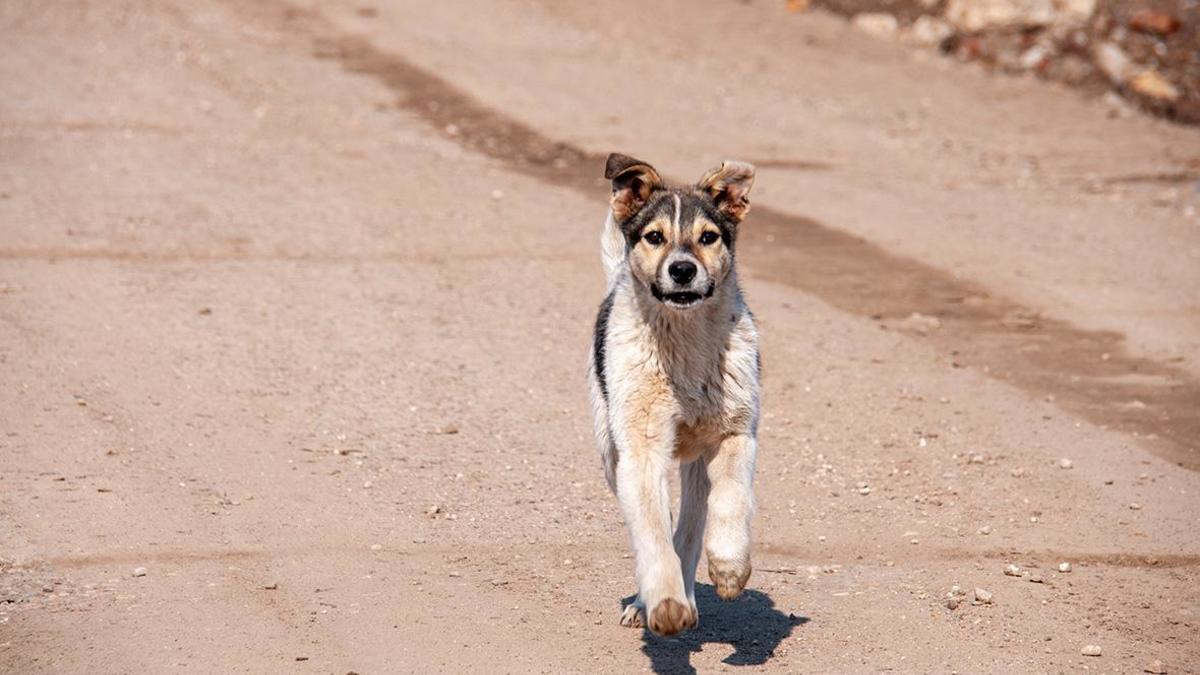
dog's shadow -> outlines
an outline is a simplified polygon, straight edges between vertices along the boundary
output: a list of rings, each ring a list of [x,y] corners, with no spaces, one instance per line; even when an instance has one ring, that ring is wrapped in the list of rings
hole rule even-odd
[[[737,599],[731,602],[723,602],[716,596],[713,585],[696,584],[697,605],[700,615],[700,624],[698,628],[670,638],[659,637],[644,628],[642,651],[650,658],[652,670],[658,674],[693,674],[697,672],[690,662],[690,654],[703,651],[704,644],[723,643],[733,645],[735,652],[723,659],[723,663],[739,666],[762,665],[772,658],[779,644],[791,634],[794,627],[807,623],[809,618],[779,611],[769,596],[759,591],[748,589]],[[635,595],[622,600],[623,607],[634,600]]]

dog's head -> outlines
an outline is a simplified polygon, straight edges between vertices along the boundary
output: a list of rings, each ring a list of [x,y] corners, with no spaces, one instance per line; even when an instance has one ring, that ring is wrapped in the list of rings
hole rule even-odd
[[[727,280],[733,267],[733,253],[739,225],[749,210],[748,194],[753,184],[755,168],[744,162],[727,161],[706,173],[696,185],[684,188],[667,187],[653,167],[642,161],[620,154],[611,154],[607,161],[605,177],[612,181],[611,214],[625,236],[628,263],[633,277],[651,291],[654,298],[673,309],[687,309],[699,306]]]

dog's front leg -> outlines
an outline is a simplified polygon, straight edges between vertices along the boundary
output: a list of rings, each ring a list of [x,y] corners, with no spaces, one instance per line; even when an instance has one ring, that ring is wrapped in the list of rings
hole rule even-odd
[[[709,574],[720,597],[726,600],[736,598],[743,590],[751,572],[751,534],[750,530],[753,507],[752,484],[755,464],[756,442],[752,434],[732,435],[723,440],[708,464],[708,471],[711,487],[708,499],[708,518],[705,537],[705,543]]]
[[[617,468],[617,493],[631,537],[635,556],[639,603],[644,607],[647,626],[658,635],[673,635],[696,624],[697,618],[685,593],[680,561],[676,554],[672,540],[667,469],[673,462],[670,451],[671,443],[656,443],[640,437],[630,444],[629,451],[622,453]]]

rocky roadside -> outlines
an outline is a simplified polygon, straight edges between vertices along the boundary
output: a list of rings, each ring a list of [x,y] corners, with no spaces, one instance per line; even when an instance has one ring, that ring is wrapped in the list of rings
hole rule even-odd
[[[876,37],[898,40],[938,50],[962,61],[975,61],[1008,73],[1029,73],[1111,98],[1115,115],[1134,107],[1181,123],[1200,124],[1200,0],[788,0],[787,9],[797,13],[815,5],[848,17],[855,26]]]

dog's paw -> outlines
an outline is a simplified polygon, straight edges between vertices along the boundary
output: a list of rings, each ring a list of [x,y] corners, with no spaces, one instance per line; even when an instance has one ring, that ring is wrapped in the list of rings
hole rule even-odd
[[[641,628],[645,626],[645,609],[643,604],[639,601],[634,601],[624,607],[620,620],[620,625],[631,628]]]
[[[751,574],[751,566],[749,561],[717,560],[710,558],[708,562],[709,575],[714,585],[717,595],[724,600],[733,600],[741,594]]]
[[[686,603],[667,597],[655,605],[649,612],[648,626],[653,633],[663,636],[674,635],[682,631],[694,628],[698,625],[698,612]]]

